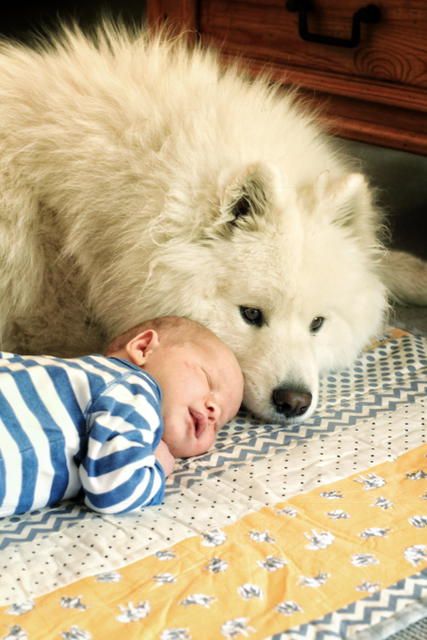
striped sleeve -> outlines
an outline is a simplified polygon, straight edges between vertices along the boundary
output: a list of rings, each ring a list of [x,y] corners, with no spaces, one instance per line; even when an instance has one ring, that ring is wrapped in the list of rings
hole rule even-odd
[[[92,405],[88,417],[88,432],[87,449],[82,458],[79,470],[86,505],[93,510],[103,513],[123,513],[133,511],[145,506],[159,504],[163,499],[164,494],[165,476],[163,469],[154,454],[162,433],[160,397],[151,380],[145,380],[134,374],[108,386]]]

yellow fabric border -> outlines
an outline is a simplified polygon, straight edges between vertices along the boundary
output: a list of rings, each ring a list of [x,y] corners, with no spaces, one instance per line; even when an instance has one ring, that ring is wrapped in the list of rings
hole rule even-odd
[[[19,607],[6,607],[0,611],[0,638],[7,636],[14,624],[19,626],[31,640],[70,639],[117,639],[124,635],[129,640],[215,640],[225,638],[243,638],[260,639],[321,617],[422,570],[427,566],[427,471],[426,466],[427,444],[390,461],[277,504],[248,514],[229,526],[187,539],[164,551],[104,576],[87,578],[37,599],[33,605],[17,603],[30,610],[18,616]]]

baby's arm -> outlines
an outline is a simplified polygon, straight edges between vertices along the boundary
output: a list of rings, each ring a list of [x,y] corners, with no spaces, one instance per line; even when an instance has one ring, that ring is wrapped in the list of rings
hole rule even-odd
[[[158,398],[147,389],[145,394],[138,378],[132,376],[123,383],[111,385],[95,400],[88,414],[88,434],[87,449],[79,467],[79,473],[85,497],[85,504],[93,510],[104,513],[121,513],[136,510],[143,506],[159,504],[163,500],[165,479],[168,469],[163,469],[162,462],[155,454],[161,435]]]

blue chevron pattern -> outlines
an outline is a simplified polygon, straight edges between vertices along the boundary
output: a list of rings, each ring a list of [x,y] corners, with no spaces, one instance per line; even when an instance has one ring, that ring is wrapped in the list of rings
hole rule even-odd
[[[181,464],[179,468],[173,473],[172,484],[168,485],[167,493],[171,494],[193,485],[203,476],[204,479],[215,477],[222,474],[225,469],[242,466],[249,460],[252,462],[263,458],[271,451],[277,452],[285,449],[293,442],[299,444],[314,437],[324,438],[338,429],[346,429],[356,424],[360,418],[372,418],[385,411],[393,411],[401,404],[409,404],[415,402],[420,395],[426,396],[427,386],[424,382],[412,381],[402,388],[391,389],[381,394],[376,393],[351,407],[340,410],[330,411],[330,416],[315,416],[305,425],[301,425],[292,429],[270,425],[259,425],[259,430],[254,431],[252,435],[232,444],[224,445],[217,443],[215,451],[195,460],[189,459]]]
[[[355,602],[322,618],[270,637],[269,640],[296,640],[300,638],[304,640],[330,640],[334,639],[345,640],[351,637],[352,629],[368,627],[377,623],[382,614],[388,617],[410,603],[424,599],[427,595],[427,568],[421,572],[398,582],[386,589],[376,592],[367,598]]]
[[[88,516],[89,512],[83,507],[74,503],[64,503],[60,507],[37,511],[21,516],[13,516],[9,518],[0,519],[0,551],[6,548],[10,545],[25,541],[30,541],[39,536],[47,537],[51,533],[57,531],[66,526],[72,526],[78,521]]]

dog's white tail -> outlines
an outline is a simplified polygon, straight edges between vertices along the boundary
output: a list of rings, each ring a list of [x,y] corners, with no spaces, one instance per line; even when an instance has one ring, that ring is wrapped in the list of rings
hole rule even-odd
[[[409,304],[423,306],[427,306],[427,262],[410,254],[400,251],[388,251],[384,256],[382,263],[382,279],[393,299],[402,304]]]

